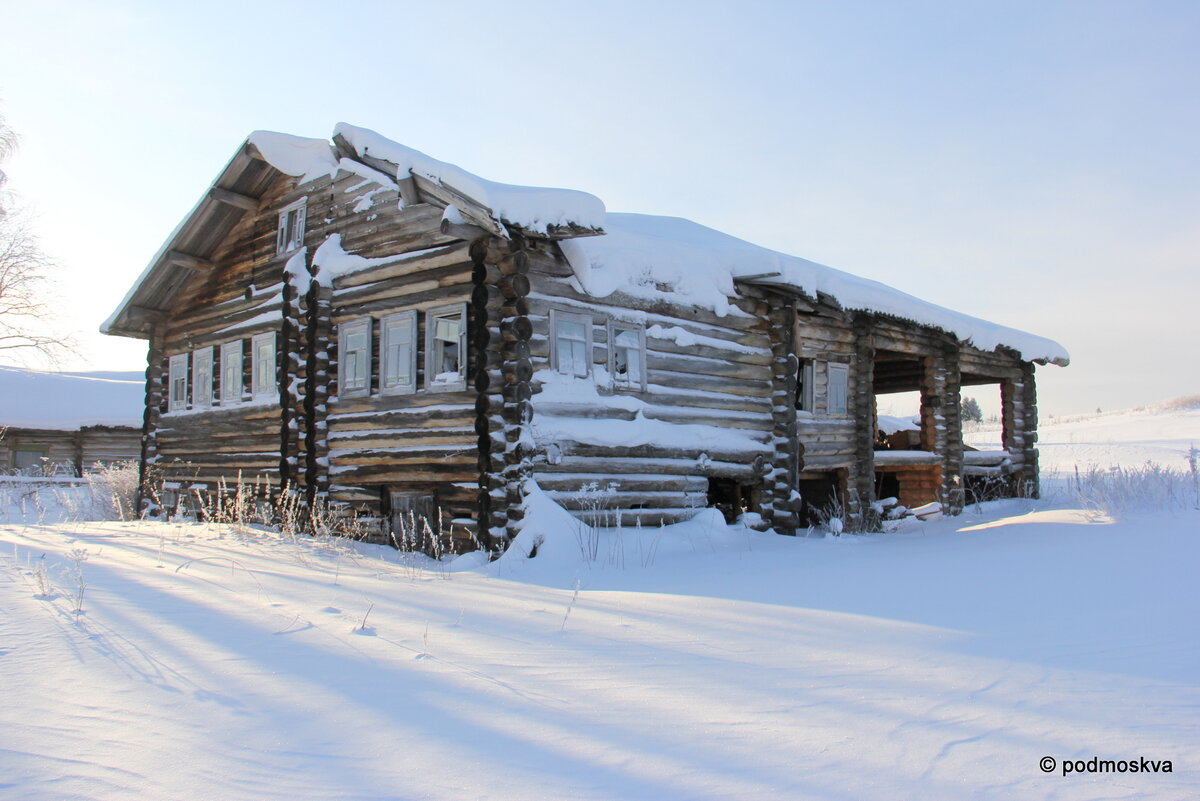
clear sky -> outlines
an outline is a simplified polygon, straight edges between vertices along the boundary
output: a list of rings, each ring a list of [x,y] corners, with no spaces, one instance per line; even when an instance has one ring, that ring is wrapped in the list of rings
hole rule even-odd
[[[145,343],[92,334],[251,130],[266,129],[325,138],[338,120],[359,124],[496,181],[583,189],[600,196],[611,210],[684,216],[769,247],[880,280],[942,305],[1057,339],[1072,352],[1072,367],[1039,369],[1042,415],[1132,406],[1200,390],[1200,16],[1200,2],[1166,2],[513,2],[73,2],[0,0],[0,111],[23,142],[6,167],[12,187],[36,210],[44,248],[60,261],[60,312],[82,335],[84,358],[66,365],[75,369],[141,369]]]

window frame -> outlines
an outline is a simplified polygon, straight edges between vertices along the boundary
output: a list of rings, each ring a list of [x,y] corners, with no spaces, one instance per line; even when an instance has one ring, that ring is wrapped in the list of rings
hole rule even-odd
[[[219,399],[221,405],[225,406],[239,403],[243,401],[245,383],[244,378],[243,343],[240,338],[229,342],[223,343],[220,350],[221,366],[220,394]],[[235,387],[228,385],[227,379],[231,360],[236,364],[237,383]]]
[[[461,390],[466,388],[467,356],[467,303],[455,303],[429,309],[425,313],[426,320],[425,343],[425,389],[433,391]],[[460,326],[458,346],[459,350],[459,363],[458,378],[454,380],[436,380],[438,374],[433,367],[438,363],[438,353],[436,333],[436,320],[457,316]]]
[[[372,318],[366,317],[340,323],[338,327],[338,398],[366,397],[370,396],[372,389]],[[352,352],[349,348],[349,341],[352,336],[359,333],[365,336],[365,343],[362,349],[364,360],[364,372],[361,387],[350,387],[347,379],[348,355]]]
[[[192,402],[194,408],[211,408],[213,404],[213,348],[210,346],[194,350],[192,354]],[[207,365],[207,383],[203,379],[201,367]]]
[[[826,365],[827,380],[826,401],[826,413],[831,416],[847,416],[849,412],[849,365],[844,363],[837,363],[831,362]],[[841,390],[841,401],[840,408],[835,407],[834,400],[835,374],[842,376],[840,380]]]
[[[608,346],[608,369],[613,390],[625,392],[645,392],[648,383],[647,366],[647,352],[645,326],[639,323],[632,323],[610,318],[607,322],[606,327]],[[639,381],[622,383],[618,381],[616,365],[617,347],[616,339],[618,331],[631,331],[636,333],[638,337],[637,349],[639,354],[640,364]]]
[[[169,357],[168,372],[168,412],[174,412],[185,411],[188,407],[188,352],[173,355]],[[176,396],[176,383],[181,381],[181,391],[180,398]]]
[[[796,410],[811,413],[815,413],[815,390],[816,364],[814,360],[801,358],[798,363],[797,374]]]
[[[276,336],[274,332],[265,332],[253,336],[251,340],[251,395],[254,400],[278,395],[278,369]],[[270,344],[270,360],[271,366],[270,377],[264,386],[260,386],[259,363],[259,346],[263,343]]]
[[[419,341],[417,310],[407,310],[385,316],[380,320],[379,355],[379,390],[381,394],[411,394],[417,392],[418,382],[418,373],[417,356]],[[405,382],[397,381],[389,383],[388,363],[387,355],[392,343],[391,331],[394,325],[406,329],[409,337],[407,355],[401,353],[399,359],[408,366],[409,380]]]
[[[303,246],[306,226],[307,197],[304,197],[280,209],[277,219],[276,255],[282,255],[294,252]],[[296,223],[289,228],[289,218],[292,214],[296,214]]]
[[[560,374],[582,378],[586,378],[592,375],[592,355],[594,350],[593,331],[594,321],[592,315],[587,313],[572,312],[556,309],[550,309],[550,349],[551,365],[554,370]],[[584,331],[584,364],[585,372],[581,374],[574,370],[564,370],[560,360],[559,343],[560,335],[559,324],[565,322],[582,324]],[[575,342],[579,340],[567,339],[567,341]]]

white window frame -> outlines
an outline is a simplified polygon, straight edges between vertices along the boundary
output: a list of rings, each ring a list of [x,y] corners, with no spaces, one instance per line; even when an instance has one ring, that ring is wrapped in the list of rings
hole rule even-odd
[[[181,353],[170,357],[169,361],[168,382],[168,412],[186,411],[188,404],[188,353]]]
[[[192,400],[194,408],[211,408],[213,401],[213,348],[210,346],[194,350],[192,358]]]
[[[380,344],[379,348],[380,390],[381,394],[410,394],[417,390],[418,319],[416,310],[410,310],[389,315],[383,318],[380,323]],[[389,351],[394,347],[398,349],[396,365],[408,367],[408,379],[403,381],[397,370],[394,374],[388,357]],[[403,338],[396,336],[401,333],[407,336],[407,349],[404,348]]]
[[[801,359],[797,371],[797,379],[799,383],[797,397],[798,403],[797,410],[811,413],[815,411],[815,362],[810,359]]]
[[[242,401],[244,388],[243,361],[243,344],[241,339],[221,344],[221,364],[220,401],[222,406],[238,403]],[[230,373],[236,375],[236,383],[229,382]]]
[[[277,254],[285,254],[298,249],[303,245],[306,223],[306,214],[307,196],[292,203],[280,210],[277,223]]]
[[[640,324],[611,319],[607,322],[608,354],[608,367],[613,389],[617,391],[645,391],[647,385],[646,344],[645,327]],[[617,353],[618,347],[616,341],[617,334],[622,331],[636,332],[638,340],[637,350],[640,369],[638,378],[632,381],[619,379],[617,367]]]
[[[425,385],[428,390],[447,390],[466,389],[467,351],[467,310],[465,302],[429,309],[426,314],[425,346],[426,350],[425,373]],[[459,370],[455,379],[437,379],[438,373],[435,368],[441,355],[436,336],[436,320],[457,317],[461,326],[458,340],[459,358]]]
[[[372,387],[371,353],[372,355],[371,326],[372,321],[369,317],[341,323],[338,329],[338,398],[369,397]],[[365,339],[361,351],[361,386],[350,386],[352,376],[348,373],[351,359],[350,341],[354,335],[360,335]]]
[[[849,365],[842,363],[827,363],[827,383],[826,406],[828,415],[844,416],[848,414],[849,406]]]
[[[592,374],[593,334],[593,319],[591,315],[550,309],[550,334],[551,360],[553,369],[562,374],[583,378],[588,378]],[[567,342],[579,342],[579,340],[566,337],[560,326],[564,323],[571,323],[582,325],[584,329],[584,358],[583,373],[579,372],[574,359],[570,365],[564,364],[564,360],[560,358],[560,339]]]
[[[256,399],[278,395],[277,376],[278,369],[276,359],[276,336],[274,332],[268,332],[255,335],[252,339],[251,351],[252,369],[251,383],[252,387],[252,396]],[[263,376],[259,369],[260,361],[269,361],[270,367],[268,376]],[[260,347],[269,346],[269,359],[260,359]]]

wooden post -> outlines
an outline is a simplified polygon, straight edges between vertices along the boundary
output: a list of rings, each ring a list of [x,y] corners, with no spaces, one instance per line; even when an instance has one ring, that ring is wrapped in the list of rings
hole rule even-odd
[[[771,469],[763,490],[762,515],[777,533],[795,535],[799,523],[797,502],[791,498],[796,487],[797,474],[803,462],[803,447],[797,436],[795,400],[798,362],[795,350],[794,324],[796,315],[794,302],[777,295],[768,295],[769,309],[767,314],[772,356],[772,411],[774,448]]]
[[[871,506],[874,501],[874,445],[877,426],[874,387],[874,369],[875,351],[871,316],[860,311],[853,316],[854,356],[849,394],[850,409],[855,422],[855,456],[852,474],[847,477],[848,517],[860,528],[874,528],[878,522],[871,519]]]
[[[961,512],[965,503],[965,487],[963,481],[963,454],[964,450],[962,433],[960,348],[956,340],[949,337],[944,347],[943,364],[942,404],[940,418],[945,437],[940,450],[943,462],[941,474],[941,500],[947,512],[954,515]]]
[[[157,436],[163,398],[163,376],[165,368],[162,346],[162,330],[159,324],[151,325],[148,348],[141,447],[141,458],[139,464],[139,480],[136,504],[139,515],[153,514],[157,512],[150,493],[151,470],[158,459]]]

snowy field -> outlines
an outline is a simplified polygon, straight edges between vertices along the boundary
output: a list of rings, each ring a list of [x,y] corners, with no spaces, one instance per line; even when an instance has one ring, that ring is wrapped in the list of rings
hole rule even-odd
[[[1191,505],[1186,453],[1200,438],[1200,413],[1179,411],[1115,415],[1043,426],[1041,447],[1051,468],[1141,466],[1149,457],[1181,472],[1172,509],[1131,508],[1112,516],[1075,502],[1069,480],[1051,481],[1043,501],[1009,500],[971,507],[958,518],[906,523],[890,534],[797,540],[723,526],[706,513],[692,523],[663,530],[594,533],[566,521],[539,497],[533,526],[503,559],[486,566],[468,557],[446,566],[375,547],[192,524],[56,521],[65,491],[33,501],[30,487],[6,490],[0,524],[0,798],[7,799],[995,799],[1175,799],[1200,797],[1199,513]],[[1092,758],[1150,764],[1170,760],[1171,772],[1086,773]],[[73,500],[69,518],[95,506]],[[537,558],[523,556],[539,540]]]

